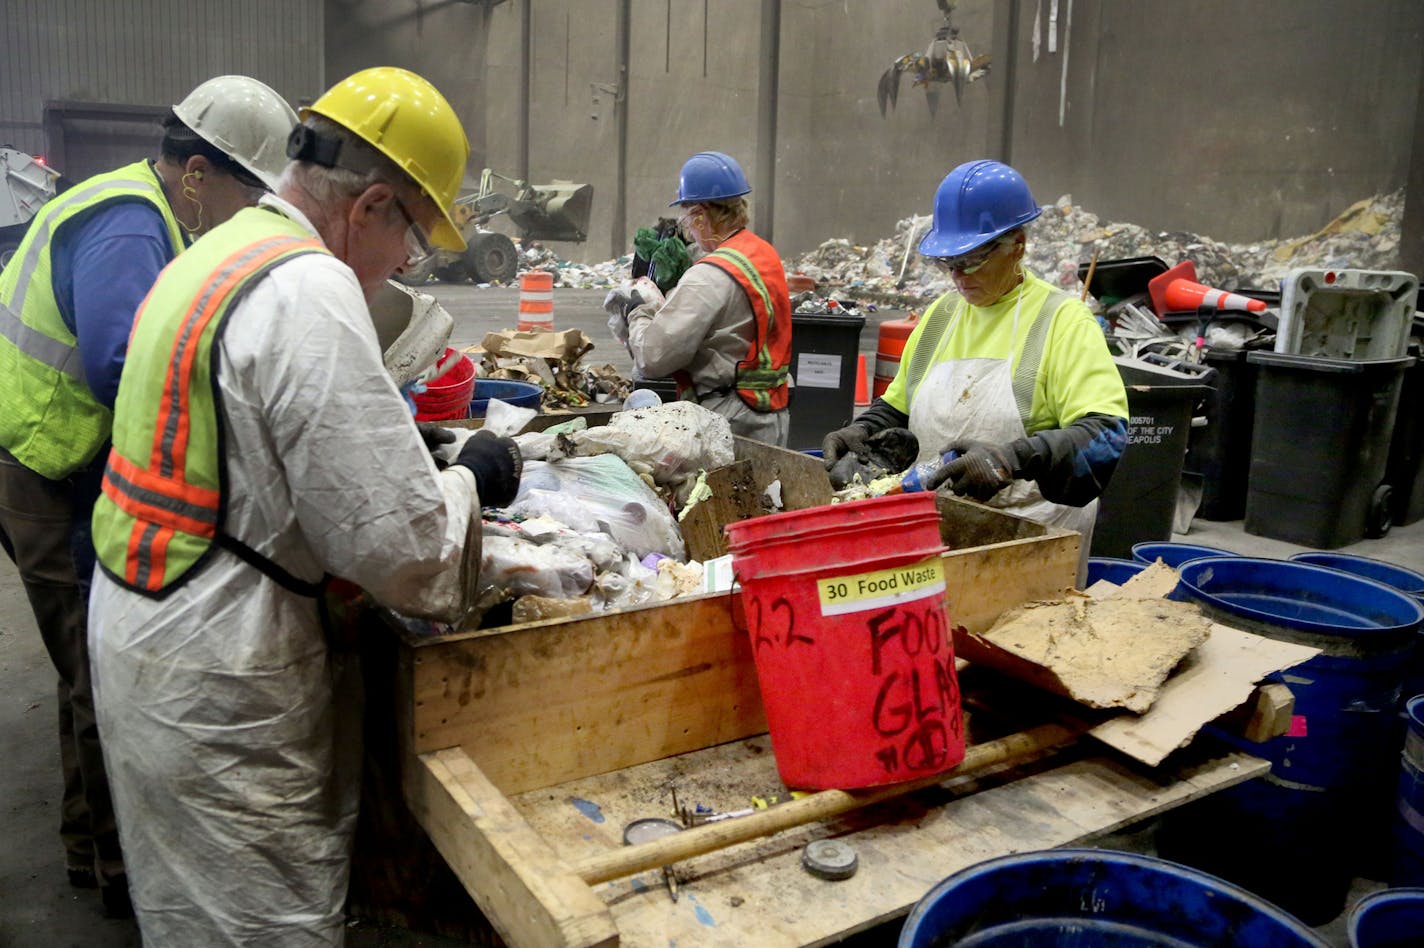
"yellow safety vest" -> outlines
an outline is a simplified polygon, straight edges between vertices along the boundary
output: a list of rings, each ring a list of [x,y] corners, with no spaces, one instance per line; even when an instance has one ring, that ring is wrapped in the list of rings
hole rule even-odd
[[[109,437],[111,413],[95,399],[84,376],[75,335],[64,323],[53,288],[51,249],[61,233],[101,207],[123,201],[147,201],[163,216],[173,257],[183,248],[183,233],[164,196],[159,178],[148,161],[141,161],[84,181],[46,204],[32,222],[16,254],[0,274],[0,445],[27,467],[50,479],[64,478],[92,460]]]
[[[226,510],[222,426],[217,399],[218,343],[232,307],[274,267],[301,254],[328,251],[300,224],[266,208],[246,208],[198,241],[163,272],[137,313],[115,407],[112,447],[93,518],[93,540],[100,565],[112,579],[137,592],[160,598],[191,575],[216,545],[227,548],[295,592],[313,593],[311,588],[221,530]]]

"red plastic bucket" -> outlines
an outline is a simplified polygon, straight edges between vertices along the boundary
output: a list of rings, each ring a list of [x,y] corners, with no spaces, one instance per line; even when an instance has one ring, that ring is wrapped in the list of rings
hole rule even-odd
[[[729,545],[741,591],[778,772],[788,787],[818,789],[867,787],[905,781],[951,769],[963,759],[964,748],[959,691],[944,597],[943,550],[933,492],[861,500],[756,518],[727,525]]]
[[[458,355],[445,372],[426,383],[426,391],[413,395],[417,409],[416,420],[423,421],[458,419],[468,417],[476,376],[474,364],[469,357],[447,348],[442,358],[442,363]]]

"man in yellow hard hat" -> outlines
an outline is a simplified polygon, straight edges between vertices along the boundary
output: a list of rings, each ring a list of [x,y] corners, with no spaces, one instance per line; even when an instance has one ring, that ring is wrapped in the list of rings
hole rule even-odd
[[[88,528],[107,450],[112,409],[135,311],[162,268],[199,235],[224,221],[276,183],[286,164],[285,144],[298,116],[276,92],[254,78],[228,75],[206,80],[175,105],[164,121],[158,160],[141,160],[80,182],[42,207],[0,278],[0,544],[17,564],[42,638],[59,677],[60,756],[65,775],[60,827],[71,885],[100,888],[107,915],[125,917],[131,913],[91,692],[85,606],[94,559]]]
[[[456,621],[465,611],[477,569],[480,504],[507,505],[517,489],[521,461],[512,440],[471,436],[448,469],[437,470],[386,368],[366,303],[384,282],[437,246],[460,250],[464,244],[449,215],[469,157],[467,139],[450,105],[427,81],[403,69],[361,71],[332,88],[303,113],[286,149],[292,161],[275,194],[206,235],[161,275],[139,313],[115,408],[114,437],[92,526],[98,558],[89,627],[96,696],[140,927],[147,946],[340,944],[359,785],[359,702],[349,690],[355,663],[325,635],[320,587],[329,576],[355,583],[386,605],[410,614]]]

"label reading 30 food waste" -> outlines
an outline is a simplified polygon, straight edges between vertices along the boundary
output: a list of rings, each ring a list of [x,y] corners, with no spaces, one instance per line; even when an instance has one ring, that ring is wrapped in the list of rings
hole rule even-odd
[[[943,562],[936,556],[917,563],[890,569],[818,580],[817,584],[822,616],[829,616],[880,609],[890,606],[933,596],[942,596],[945,589]]]

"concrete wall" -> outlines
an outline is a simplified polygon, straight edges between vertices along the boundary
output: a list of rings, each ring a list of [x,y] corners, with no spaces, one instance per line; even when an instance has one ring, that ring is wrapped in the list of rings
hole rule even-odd
[[[292,102],[321,90],[322,6],[309,0],[258,0],[239,4],[206,0],[3,0],[0,6],[0,142],[37,155],[51,150],[42,124],[46,102],[80,102],[111,106],[152,106],[156,114],[176,102],[202,81],[228,72],[260,78]],[[161,134],[155,121],[109,123],[86,121],[83,128],[51,127],[71,140],[67,153],[74,163],[58,169],[75,179],[156,153]]]
[[[1408,174],[1424,37],[1424,5],[1412,0],[1344,4],[1330,0],[1197,0],[1187,3],[1128,0],[1078,0],[1074,3],[1065,123],[1058,128],[1060,56],[1018,59],[1012,157],[1045,202],[1065,192],[1108,219],[1129,220],[1154,229],[1194,231],[1234,242],[1311,233],[1359,198],[1404,186]],[[1027,2],[1020,48],[1026,48],[1032,4]]]
[[[1414,147],[1424,31],[1424,5],[1414,0],[1194,0],[1073,0],[1064,123],[1057,122],[1064,51],[1032,61],[1029,43],[1036,0],[961,0],[955,19],[973,49],[995,55],[991,75],[968,90],[960,106],[947,88],[937,116],[929,116],[923,93],[903,81],[898,109],[881,119],[875,101],[876,81],[896,56],[925,48],[941,18],[931,0],[800,0],[779,5],[780,33],[775,76],[761,55],[764,0],[322,0],[262,0],[248,4],[154,0],[117,4],[88,0],[7,0],[0,44],[0,142],[43,151],[41,110],[48,99],[165,106],[203,79],[223,71],[255,74],[297,103],[359,67],[405,65],[429,77],[450,98],[473,140],[470,183],[484,166],[517,175],[527,148],[529,178],[586,180],[596,186],[590,242],[557,249],[571,256],[600,260],[627,248],[632,229],[664,213],[684,157],[713,147],[736,155],[754,181],[775,180],[774,240],[789,255],[837,235],[864,242],[883,236],[905,215],[928,212],[934,187],[949,167],[972,157],[1009,155],[1045,203],[1065,192],[1105,217],[1239,241],[1309,233],[1360,197],[1404,186],[1423,158]],[[758,90],[776,84],[774,171],[762,168],[772,125],[758,122]],[[625,9],[630,53],[626,77],[620,68],[618,23]],[[527,41],[530,83],[519,79]]]

